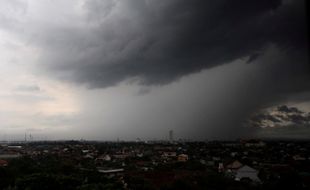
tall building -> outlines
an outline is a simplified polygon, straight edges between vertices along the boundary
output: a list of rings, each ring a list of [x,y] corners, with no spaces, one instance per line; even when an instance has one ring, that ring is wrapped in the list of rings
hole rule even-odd
[[[173,130],[170,130],[169,133],[169,140],[172,141],[174,140],[173,134]]]

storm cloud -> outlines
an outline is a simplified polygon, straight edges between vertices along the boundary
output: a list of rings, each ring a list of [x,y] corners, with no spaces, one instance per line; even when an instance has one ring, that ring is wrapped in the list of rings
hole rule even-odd
[[[32,34],[32,42],[44,48],[45,52],[41,59],[44,66],[51,75],[70,81],[85,84],[92,88],[102,88],[115,85],[125,80],[129,79],[145,85],[167,84],[185,75],[230,62],[242,58],[252,62],[264,53],[271,44],[281,49],[284,53],[297,54],[304,59],[307,49],[305,5],[303,1],[294,1],[266,0],[254,2],[244,0],[232,1],[209,1],[195,0],[191,1],[181,0],[172,0],[161,2],[149,0],[114,1],[110,0],[102,1],[94,1],[88,0],[81,5],[84,12],[79,24],[49,26],[43,25],[43,30],[35,30]]]

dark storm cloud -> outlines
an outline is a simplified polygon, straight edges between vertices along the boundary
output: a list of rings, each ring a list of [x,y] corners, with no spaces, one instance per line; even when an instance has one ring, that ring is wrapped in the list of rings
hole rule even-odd
[[[90,87],[101,88],[115,85],[126,79],[136,79],[139,83],[147,85],[154,84],[165,84],[175,80],[185,75],[230,62],[240,58],[248,58],[248,62],[253,62],[264,54],[265,49],[272,44],[286,53],[299,58],[293,67],[297,70],[291,77],[298,75],[305,67],[306,51],[306,20],[303,1],[260,0],[255,2],[246,0],[229,1],[183,0],[171,0],[162,2],[141,0],[121,1],[96,1],[88,0],[83,7],[87,13],[87,24],[81,28],[68,26],[51,29],[47,29],[45,34],[39,35],[34,35],[33,41],[45,47],[46,55],[41,57],[50,74],[75,82],[86,84]],[[279,64],[279,71],[284,73],[292,67],[292,63],[283,63],[283,67]]]

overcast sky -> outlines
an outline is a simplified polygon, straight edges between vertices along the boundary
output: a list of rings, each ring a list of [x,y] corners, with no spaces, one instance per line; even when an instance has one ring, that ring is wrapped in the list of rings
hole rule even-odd
[[[77,0],[0,0],[0,140],[24,139],[24,133],[31,134],[35,140],[48,139],[87,139],[104,140],[167,139],[169,130],[174,130],[175,138],[199,139],[197,140],[232,138],[244,135],[255,135],[255,130],[245,129],[241,126],[249,115],[264,108],[284,104],[297,106],[304,111],[310,111],[310,71],[308,63],[308,43],[305,2],[301,0],[239,0],[235,1],[217,0]]]

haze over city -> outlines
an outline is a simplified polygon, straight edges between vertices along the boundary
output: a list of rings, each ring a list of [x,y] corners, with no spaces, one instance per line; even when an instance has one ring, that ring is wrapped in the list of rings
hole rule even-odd
[[[286,0],[262,0],[253,2],[246,0],[231,1],[219,0],[215,1],[207,0],[125,0],[43,0],[39,1],[21,0],[0,1],[0,140],[22,140],[31,134],[34,140],[86,139],[91,140],[155,140],[168,139],[169,131],[173,130],[175,138],[199,140],[214,139],[233,139],[241,137],[296,138],[310,138],[310,76],[306,1]]]

